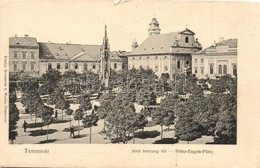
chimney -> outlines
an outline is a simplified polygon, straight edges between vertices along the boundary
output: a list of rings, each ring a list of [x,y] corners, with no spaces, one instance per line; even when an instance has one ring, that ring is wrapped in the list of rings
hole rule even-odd
[[[28,37],[28,35],[26,34],[23,36]]]
[[[15,37],[17,37],[17,34],[15,34]]]
[[[220,42],[224,40],[224,37],[219,37],[218,40],[218,42]]]

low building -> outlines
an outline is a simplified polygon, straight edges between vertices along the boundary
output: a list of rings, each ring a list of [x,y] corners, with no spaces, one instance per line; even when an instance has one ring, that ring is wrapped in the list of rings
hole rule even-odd
[[[73,70],[77,72],[78,73],[82,73],[86,71],[91,71],[95,73],[99,73],[100,69],[100,57],[101,45],[84,45],[80,44],[60,43],[39,43],[40,49],[40,75],[44,73],[50,69],[56,69],[60,71],[62,73],[69,70]]]
[[[37,42],[36,38],[26,35],[23,37],[17,37],[17,36],[9,38],[9,72],[11,73],[15,73],[24,72],[30,75],[31,76],[38,76],[39,74],[39,45]]]
[[[213,78],[220,77],[220,76],[229,74],[234,77],[237,75],[237,39],[228,39],[226,40],[222,40],[219,42],[207,48],[192,54],[192,73],[196,75],[199,78],[207,78],[205,77]]]

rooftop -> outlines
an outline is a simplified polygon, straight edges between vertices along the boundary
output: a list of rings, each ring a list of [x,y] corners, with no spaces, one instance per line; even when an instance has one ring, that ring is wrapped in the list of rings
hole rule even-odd
[[[227,39],[214,44],[215,45],[213,45],[209,47],[199,51],[193,54],[195,55],[199,55],[206,54],[208,52],[216,51],[216,52],[218,51],[227,52],[227,50],[224,50],[221,48],[226,47],[226,49],[236,49],[237,47],[237,39],[235,38],[233,39]]]
[[[35,47],[39,47],[38,43],[37,42],[36,38],[32,37],[24,36],[26,37],[10,37],[9,40],[9,46],[26,46]]]

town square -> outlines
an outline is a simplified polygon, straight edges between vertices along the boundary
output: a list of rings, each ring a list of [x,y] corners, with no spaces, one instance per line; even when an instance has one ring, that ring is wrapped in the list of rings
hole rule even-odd
[[[190,23],[183,24],[181,29],[166,24],[162,25],[159,20],[164,20],[159,13],[150,16],[149,20],[138,23],[147,29],[134,30],[138,32],[131,41],[120,36],[120,43],[129,45],[129,50],[112,48],[115,36],[110,33],[115,24],[104,24],[88,38],[98,36],[100,41],[86,44],[75,41],[39,41],[37,36],[13,34],[9,38],[9,143],[13,145],[18,144],[237,144],[237,89],[238,67],[237,63],[238,37],[223,37],[220,31],[217,39],[211,39],[211,44],[203,44],[205,36],[200,36],[200,29],[194,30]],[[146,34],[144,39],[138,40],[138,33]]]

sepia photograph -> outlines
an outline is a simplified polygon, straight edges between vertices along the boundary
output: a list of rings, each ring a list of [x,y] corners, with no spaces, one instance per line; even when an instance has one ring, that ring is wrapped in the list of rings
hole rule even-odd
[[[244,142],[239,136],[246,138],[247,134],[240,134],[248,127],[240,127],[239,123],[248,122],[247,118],[238,117],[244,106],[240,105],[238,95],[243,95],[240,85],[245,86],[245,80],[240,83],[240,74],[244,79],[243,61],[243,45],[244,36],[240,32],[250,19],[239,25],[241,11],[248,11],[252,6],[241,3],[189,2],[164,1],[160,2],[152,1],[117,0],[97,1],[51,1],[14,1],[2,3],[0,15],[4,19],[0,21],[3,28],[1,32],[4,55],[1,56],[3,60],[4,91],[2,95],[3,103],[3,132],[7,133],[1,141],[11,149],[20,148],[23,155],[46,155],[54,150],[60,149],[70,155],[70,149],[84,150],[88,148],[87,157],[97,147],[97,151],[106,150],[102,155],[113,153],[126,149],[121,156],[145,154],[145,158],[156,155],[177,156],[159,166],[161,167],[178,166],[177,155],[199,155],[206,158],[220,153],[216,149],[238,150]],[[99,167],[135,167],[137,163],[119,166],[112,163]],[[158,167],[159,162],[150,166],[146,160],[144,164],[137,167]],[[66,162],[56,163],[52,166],[64,166]],[[218,164],[209,166],[205,164],[200,167],[218,167]],[[45,165],[37,163],[29,163],[30,166]],[[182,166],[187,166],[185,162],[193,158],[185,159]],[[88,166],[97,167],[93,161]],[[78,152],[73,151],[74,159]],[[82,160],[74,165],[81,165]],[[85,152],[81,151],[79,156]],[[250,12],[246,15],[251,16]]]

